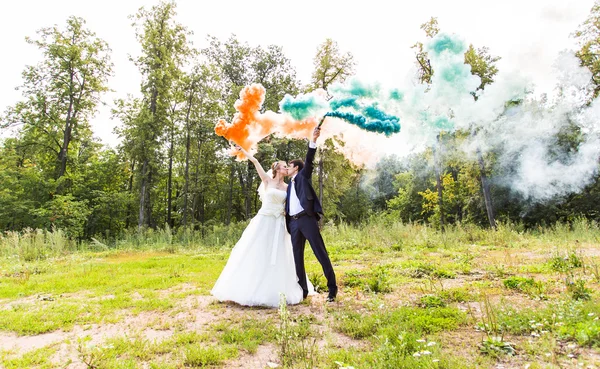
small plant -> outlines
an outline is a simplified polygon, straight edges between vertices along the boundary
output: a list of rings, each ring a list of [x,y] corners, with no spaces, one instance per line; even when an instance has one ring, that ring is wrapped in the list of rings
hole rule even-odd
[[[22,285],[28,282],[32,273],[29,269],[25,267],[25,268],[22,269],[14,272],[5,274],[6,277],[11,277],[17,283]]]
[[[94,369],[103,367],[104,363],[110,358],[108,356],[109,350],[105,350],[101,347],[92,344],[90,335],[79,339],[77,347],[78,355],[81,361],[85,364],[87,369]]]
[[[384,266],[377,266],[367,281],[367,287],[369,291],[376,293],[384,293],[391,292],[391,287],[390,285],[388,268]]]
[[[404,247],[404,245],[402,241],[395,242],[397,243],[392,244],[391,249],[394,251],[403,251]]]
[[[485,354],[495,357],[499,357],[502,355],[508,355],[512,356],[516,354],[515,350],[512,343],[504,341],[504,329],[501,324],[498,323],[498,315],[495,308],[491,303],[488,296],[484,294],[483,298],[482,315],[482,323],[481,328],[486,333],[486,337],[483,340],[480,346],[480,351]]]
[[[277,339],[279,347],[279,357],[281,365],[285,368],[304,368],[309,369],[314,368],[317,362],[318,354],[318,348],[316,338],[311,337],[310,325],[307,320],[301,320],[299,325],[293,326],[287,306],[285,295],[281,294],[279,306],[279,314],[280,320],[279,329],[277,333]]]
[[[344,278],[344,285],[347,287],[358,287],[362,286],[364,282],[363,279],[363,274],[361,271],[357,270],[350,270],[345,273]]]
[[[185,270],[185,266],[182,262],[181,264],[176,264],[171,266],[170,268],[170,272],[169,274],[170,278],[178,278],[182,277],[184,273],[182,272]]]
[[[439,292],[439,296],[446,302],[461,302],[472,301],[473,297],[471,293],[467,290],[463,288],[455,288],[453,289],[444,290]]]
[[[355,369],[354,367],[339,361],[334,361],[335,364],[338,365],[338,369]]]
[[[560,272],[568,272],[573,269],[583,267],[584,265],[582,258],[578,255],[576,251],[572,251],[564,256],[559,255],[558,253],[553,256],[549,261],[550,266],[552,270]]]
[[[453,273],[445,270],[437,269],[439,270],[435,270],[431,275],[436,278],[443,279],[452,279],[456,278],[456,275]]]
[[[597,263],[593,263],[589,265],[589,268],[596,282],[600,282],[600,265]]]
[[[417,266],[409,271],[409,276],[412,278],[424,278],[432,274],[435,270],[435,269],[432,265],[426,264],[422,264]]]
[[[503,283],[506,288],[520,291],[525,292],[529,289],[533,287],[535,283],[534,279],[525,277],[513,276],[503,280]]]
[[[492,267],[492,274],[499,278],[504,278],[508,273],[506,270],[506,266],[503,264],[493,264]]]
[[[443,299],[439,296],[435,295],[425,295],[420,298],[420,302],[419,305],[420,306],[424,308],[429,308],[443,307],[447,306]]]
[[[388,268],[387,266],[378,266],[368,273],[356,270],[349,270],[344,276],[344,284],[348,287],[361,287],[366,291],[376,293],[386,293],[391,291]]]
[[[592,290],[586,287],[585,281],[581,279],[573,280],[572,277],[567,277],[565,281],[567,289],[571,296],[575,300],[584,300],[586,301],[591,299],[591,294]]]
[[[484,354],[497,358],[505,355],[512,356],[516,355],[516,351],[513,346],[513,343],[504,341],[502,337],[496,337],[490,336],[483,340],[480,346],[480,351]]]
[[[185,354],[184,365],[192,367],[199,367],[212,366],[219,365],[226,357],[222,351],[215,347],[208,346],[208,347],[197,345],[189,345],[185,350]]]
[[[318,292],[328,290],[325,277],[320,273],[315,273],[313,272],[308,275],[308,278],[313,285],[316,291]]]

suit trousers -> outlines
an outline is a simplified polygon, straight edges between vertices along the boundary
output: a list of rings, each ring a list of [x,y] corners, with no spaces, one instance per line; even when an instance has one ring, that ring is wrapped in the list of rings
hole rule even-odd
[[[336,277],[322,237],[320,233],[317,217],[305,215],[295,219],[291,219],[289,225],[297,276],[305,298],[308,292],[304,259],[304,252],[307,239],[317,259],[321,265],[326,278],[329,291],[329,295],[336,296],[337,290]]]

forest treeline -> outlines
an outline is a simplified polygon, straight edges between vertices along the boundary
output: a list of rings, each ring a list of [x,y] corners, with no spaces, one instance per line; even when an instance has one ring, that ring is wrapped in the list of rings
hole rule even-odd
[[[175,1],[162,1],[131,16],[140,51],[131,60],[137,67],[142,81],[137,95],[124,96],[113,102],[112,116],[118,123],[119,146],[115,148],[103,146],[93,133],[90,123],[105,97],[113,71],[110,46],[87,27],[84,19],[71,16],[60,26],[46,27],[24,41],[39,49],[42,61],[25,67],[22,74],[22,101],[8,107],[0,117],[1,128],[17,131],[0,142],[0,231],[57,228],[76,239],[114,239],[131,229],[160,228],[205,230],[211,227],[251,219],[261,204],[256,190],[260,180],[250,162],[235,160],[224,152],[230,144],[213,132],[218,118],[230,121],[235,112],[234,104],[242,87],[258,82],[267,90],[263,110],[278,111],[282,97],[328,88],[353,76],[356,62],[351,53],[342,51],[334,40],[328,39],[316,47],[311,81],[304,85],[297,79],[293,64],[278,44],[252,47],[235,35],[223,40],[207,35],[207,47],[197,50],[190,42],[190,29],[178,22]],[[497,160],[499,147],[469,158],[456,149],[470,132],[440,132],[437,147],[404,157],[383,157],[373,171],[354,165],[337,151],[331,139],[320,143],[313,181],[322,199],[327,222],[366,222],[371,216],[383,214],[407,222],[426,222],[441,227],[458,223],[471,223],[494,228],[497,222],[516,222],[530,227],[583,217],[598,221],[600,206],[600,183],[597,173],[583,190],[538,202],[512,191],[506,179],[514,168]],[[578,43],[577,58],[593,73],[594,99],[600,93],[600,5],[596,2],[585,22],[572,34]],[[274,161],[304,157],[306,141],[269,137],[260,143],[257,158],[266,168]],[[481,90],[494,83],[499,57],[484,45],[471,45],[465,55],[465,61],[481,79]],[[431,84],[433,71],[423,44],[440,32],[436,17],[421,25],[425,36],[406,52],[413,54],[417,68],[416,83]],[[566,162],[576,152],[586,132],[574,122],[556,134],[553,155]]]

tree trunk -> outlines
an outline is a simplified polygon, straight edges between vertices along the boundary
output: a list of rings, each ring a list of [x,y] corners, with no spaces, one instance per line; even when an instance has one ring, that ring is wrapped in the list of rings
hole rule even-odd
[[[229,195],[227,207],[226,220],[226,225],[229,225],[231,221],[232,210],[233,204],[233,189],[235,170],[235,165],[234,158],[231,158],[231,167],[229,179]]]
[[[492,201],[490,188],[486,172],[484,159],[480,149],[478,147],[477,151],[478,161],[480,169],[480,173],[482,186],[487,214],[490,226],[492,229],[496,230],[497,226],[495,220],[493,205]]]
[[[184,228],[187,227],[188,204],[189,188],[189,157],[191,141],[190,134],[190,123],[189,119],[190,115],[194,88],[194,84],[192,83],[191,89],[188,101],[188,107],[185,120],[186,124],[186,137],[185,160],[184,174],[183,207],[183,218],[182,223]]]
[[[168,171],[167,194],[167,223],[171,229],[174,227],[172,216],[172,171],[173,165],[174,143],[174,126],[171,126],[170,139],[169,158]]]
[[[128,189],[128,193],[131,194],[133,189],[133,182],[135,166],[135,161],[132,161],[131,166],[131,174],[129,178]],[[131,206],[131,202],[128,202],[126,213],[125,225],[125,229],[129,229],[130,225],[131,226],[130,222],[131,212],[132,211]]]
[[[184,179],[183,202],[183,216],[182,223],[184,228],[187,227],[188,204],[189,188],[189,161],[190,143],[190,139],[189,124],[188,122],[186,132],[186,145],[185,156]],[[189,109],[188,111],[188,118],[189,116]]]
[[[73,109],[74,101],[75,97],[73,95],[74,73],[71,69],[69,85],[69,106],[67,112],[67,116],[65,120],[65,127],[63,137],[63,143],[61,149],[59,153],[59,158],[60,164],[57,179],[62,177],[65,174],[66,170],[68,152],[68,148],[70,143],[72,130],[72,126],[74,114]]]
[[[145,207],[146,215],[146,222],[149,227],[156,229],[156,223],[152,216],[152,202],[151,191],[153,183],[153,172],[152,167],[149,161],[148,170],[148,177],[146,189],[146,203]]]
[[[141,230],[145,226],[147,221],[146,216],[146,207],[147,203],[146,199],[147,195],[148,177],[148,161],[149,160],[145,159],[142,165],[141,172],[140,197],[138,221],[138,229]]]
[[[438,204],[440,215],[440,225],[443,232],[445,229],[445,217],[443,205],[443,185],[441,175],[441,165],[439,155],[437,148],[440,145],[440,136],[438,133],[437,140],[437,147],[435,145],[433,149],[434,161],[435,172],[436,178],[436,184],[438,195]]]

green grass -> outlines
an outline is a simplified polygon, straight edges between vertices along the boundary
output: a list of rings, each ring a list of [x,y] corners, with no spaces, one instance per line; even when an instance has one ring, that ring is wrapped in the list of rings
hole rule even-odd
[[[6,369],[20,369],[33,368],[33,367],[41,369],[52,368],[54,367],[50,360],[51,356],[56,353],[57,347],[53,346],[49,346],[27,352],[21,356],[14,358],[7,358],[5,354],[0,353],[0,360]]]
[[[42,270],[37,273],[32,273],[25,282],[14,278],[15,266],[10,266],[11,271],[4,274],[0,284],[0,299],[24,301],[12,305],[0,315],[0,330],[16,332],[21,335],[38,334],[53,331],[57,329],[70,330],[74,324],[105,323],[119,321],[123,309],[135,314],[148,311],[165,311],[173,308],[176,300],[186,298],[185,294],[174,296],[159,297],[155,291],[166,290],[185,283],[191,285],[196,293],[208,293],[224,264],[223,258],[216,254],[211,257],[201,254],[189,254],[177,255],[157,253],[131,252],[121,252],[76,254],[30,265],[25,264],[19,269]],[[4,268],[7,264],[0,264]]]
[[[478,368],[498,365],[557,368],[570,360],[567,354],[576,353],[583,364],[600,365],[586,352],[600,349],[600,279],[598,275],[600,232],[597,225],[580,219],[571,224],[526,231],[516,224],[501,224],[497,232],[466,225],[448,227],[445,233],[419,224],[403,224],[381,216],[362,226],[341,225],[324,227],[323,235],[341,287],[337,303],[324,305],[322,295],[286,309],[288,316],[275,309],[249,308],[217,303],[202,305],[228,258],[229,252],[245,225],[216,226],[204,233],[161,231],[133,232],[116,241],[74,245],[59,232],[6,233],[0,236],[0,332],[25,336],[53,332],[79,332],[77,341],[61,341],[77,353],[73,360],[89,363],[87,367],[143,368],[222,367],[232,360],[243,367],[243,361],[266,347],[286,367],[305,368]],[[57,368],[61,366],[50,359],[57,351],[57,343],[33,351],[0,351],[0,359],[6,368]],[[308,276],[321,292],[327,290],[321,267],[307,247],[306,262]],[[96,328],[111,324],[120,327],[118,333],[102,339],[91,337]],[[147,329],[157,332],[158,339],[148,338]],[[124,324],[140,316],[134,328]]]

